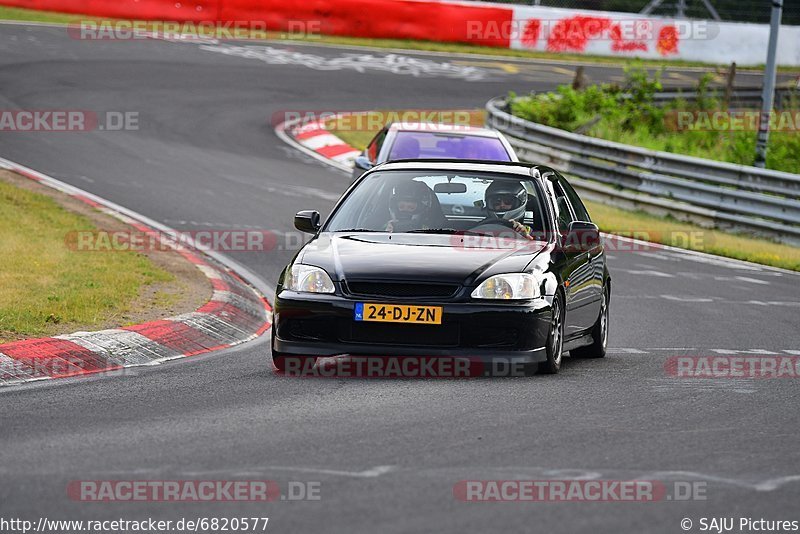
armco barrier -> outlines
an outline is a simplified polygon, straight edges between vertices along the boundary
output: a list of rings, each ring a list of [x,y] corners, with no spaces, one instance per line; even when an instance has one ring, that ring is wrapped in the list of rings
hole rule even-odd
[[[531,122],[512,115],[506,111],[506,101],[500,97],[487,103],[487,125],[504,132],[522,160],[545,164],[581,179],[575,184],[595,196],[673,215],[698,222],[753,231],[793,243],[800,243],[800,175],[720,162],[631,146],[577,134]]]
[[[622,58],[639,57],[721,63],[735,62],[740,65],[756,65],[764,62],[769,30],[767,24],[757,24],[673,19],[635,14],[516,5],[497,3],[420,0],[70,0],[0,0],[0,5],[128,19],[205,22],[210,21],[256,22],[270,30],[372,38],[405,39],[445,42],[457,42],[528,50],[612,56]],[[800,65],[800,26],[782,26],[779,34],[778,63],[784,65]]]
[[[760,109],[762,100],[762,89],[758,87],[736,87],[731,90],[729,105],[730,109]],[[680,98],[688,102],[697,102],[698,94],[695,89],[667,88],[653,95],[654,103],[662,105]],[[779,110],[790,106],[793,98],[797,98],[799,93],[791,82],[775,88],[773,107]],[[708,98],[714,98],[724,102],[726,96],[724,87],[711,87],[704,96]]]

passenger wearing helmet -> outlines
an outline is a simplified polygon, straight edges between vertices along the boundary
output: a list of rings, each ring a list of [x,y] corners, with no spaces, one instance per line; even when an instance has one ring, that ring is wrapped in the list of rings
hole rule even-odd
[[[523,223],[527,205],[528,195],[524,187],[520,182],[508,180],[496,180],[485,190],[485,201],[488,217],[478,225],[499,223],[508,225],[528,239],[532,239],[531,228]]]
[[[404,232],[434,228],[441,225],[442,213],[434,194],[426,184],[411,180],[397,185],[393,188],[389,209],[392,219],[387,223],[386,232]],[[437,217],[435,211],[439,212]]]

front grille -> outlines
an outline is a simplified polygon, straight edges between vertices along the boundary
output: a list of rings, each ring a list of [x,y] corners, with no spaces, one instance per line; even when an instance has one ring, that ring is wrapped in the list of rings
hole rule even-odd
[[[437,297],[442,298],[451,297],[456,294],[460,286],[455,284],[445,284],[410,282],[381,282],[359,281],[349,281],[346,283],[349,293],[355,296],[371,296],[404,298],[427,297]]]
[[[424,325],[416,325],[410,324],[357,322],[349,321],[349,325],[344,326],[341,331],[341,341],[355,343],[384,344],[407,346],[457,346],[459,342],[459,329],[458,324]]]

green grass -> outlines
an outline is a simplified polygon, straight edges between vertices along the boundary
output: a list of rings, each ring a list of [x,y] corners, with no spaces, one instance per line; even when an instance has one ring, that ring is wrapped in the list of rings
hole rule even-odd
[[[743,235],[727,233],[719,230],[709,229],[667,218],[662,218],[639,211],[628,211],[595,202],[585,201],[586,205],[594,222],[605,232],[630,237],[642,236],[645,231],[649,241],[708,253],[796,271],[800,271],[800,248]],[[687,243],[694,245],[687,248]]]
[[[604,232],[626,236],[642,236],[642,232],[647,232],[648,240],[664,244],[752,262],[791,270],[800,271],[800,248],[794,247],[744,235],[727,233],[719,230],[709,229],[668,218],[657,217],[641,211],[630,211],[594,202],[586,202],[586,204],[592,218]],[[350,122],[330,120],[325,125],[333,133],[355,148],[362,151],[378,130],[359,130],[352,128]],[[375,116],[387,116],[385,111],[375,112]],[[375,124],[379,121],[371,120],[367,124]]]
[[[66,24],[80,20],[98,20],[97,18],[88,16],[53,12],[32,10],[19,8],[0,6],[0,19],[5,20],[59,24]]]
[[[729,132],[685,131],[656,136],[646,129],[639,127],[632,131],[623,131],[606,121],[603,121],[586,133],[594,137],[655,150],[689,155],[702,158],[752,166],[755,160],[756,146],[756,132]],[[770,133],[766,165],[770,169],[793,173],[800,173],[800,133],[779,131]]]
[[[68,232],[97,230],[87,217],[66,210],[52,198],[20,188],[0,180],[0,241],[3,245],[3,260],[0,264],[0,343],[24,336],[50,335],[54,330],[69,331],[85,329],[108,322],[128,311],[144,284],[173,280],[173,275],[155,266],[146,256],[133,252],[91,252],[70,250],[65,241]]]
[[[519,50],[458,43],[446,43],[400,39],[379,39],[324,35],[308,35],[292,34],[286,35],[279,32],[260,32],[258,37],[334,45],[426,51],[457,54],[466,54],[528,59],[619,65],[627,62],[628,58]],[[110,18],[101,18],[85,15],[48,12],[0,6],[0,19],[19,21],[65,24],[79,20],[110,20]],[[646,65],[653,67],[661,66],[680,67],[713,67],[713,64],[691,61],[646,59],[641,61]],[[778,67],[780,72],[797,72],[797,67]],[[751,67],[743,67],[739,70],[754,69],[763,69],[763,64]]]

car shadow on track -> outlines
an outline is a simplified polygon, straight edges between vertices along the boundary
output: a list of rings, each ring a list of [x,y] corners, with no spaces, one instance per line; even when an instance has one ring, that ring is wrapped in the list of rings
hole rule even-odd
[[[468,379],[529,378],[544,379],[546,375],[537,373],[535,364],[529,365],[501,360],[486,362],[479,359],[439,357],[397,356],[358,356],[344,355],[342,356],[310,359],[291,369],[279,370],[273,367],[270,374],[283,378],[341,378],[361,380],[370,379],[395,380],[449,380]],[[582,362],[568,357],[563,358],[561,372]]]

